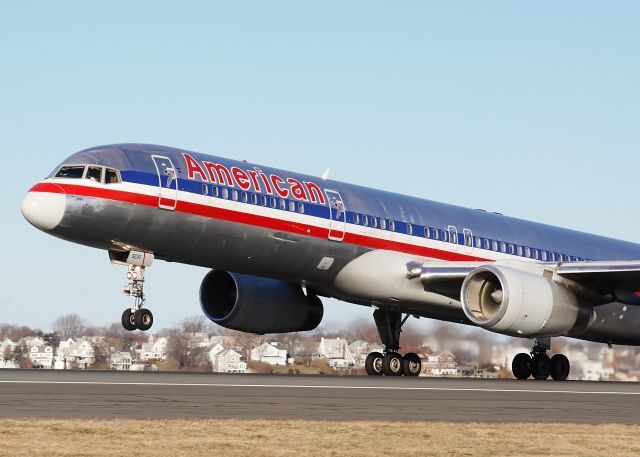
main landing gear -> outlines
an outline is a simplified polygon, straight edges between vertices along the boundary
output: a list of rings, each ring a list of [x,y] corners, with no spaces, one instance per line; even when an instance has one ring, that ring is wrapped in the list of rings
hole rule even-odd
[[[145,267],[130,265],[126,276],[129,283],[124,287],[123,292],[128,296],[134,297],[134,307],[125,309],[122,315],[121,321],[124,328],[129,331],[139,330],[144,331],[149,330],[153,324],[153,315],[150,310],[143,308],[146,301],[144,293],[144,279]]]
[[[530,355],[525,353],[520,353],[515,356],[512,363],[512,371],[515,378],[523,380],[532,377],[537,380],[546,380],[550,375],[553,380],[562,381],[567,380],[570,370],[570,364],[568,358],[562,354],[556,354],[551,358],[546,354],[550,347],[550,338],[537,339]]]
[[[409,353],[402,356],[399,352],[400,348],[399,341],[402,326],[409,316],[408,314],[403,320],[401,312],[378,309],[374,312],[374,319],[382,342],[385,348],[383,353],[377,352],[373,352],[368,355],[365,362],[365,369],[368,375],[373,376],[379,376],[383,375],[390,376],[419,376],[421,369],[421,359],[416,353]]]

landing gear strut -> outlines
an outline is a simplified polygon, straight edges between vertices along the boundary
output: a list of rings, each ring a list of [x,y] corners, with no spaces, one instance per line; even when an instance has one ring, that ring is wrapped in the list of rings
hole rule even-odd
[[[390,376],[419,376],[421,369],[421,359],[416,353],[409,353],[403,356],[400,353],[400,346],[399,342],[401,330],[409,315],[403,317],[401,313],[393,311],[381,309],[376,309],[373,314],[377,329],[381,340],[384,346],[384,353],[373,352],[368,355],[365,364],[365,368],[368,375],[373,376],[379,376],[383,375]]]
[[[144,293],[144,279],[145,267],[130,265],[126,275],[128,283],[123,290],[126,296],[134,297],[134,307],[125,309],[122,315],[121,321],[124,328],[129,331],[139,330],[144,331],[149,330],[153,324],[153,315],[150,310],[142,308],[146,301]]]
[[[555,380],[562,381],[567,379],[570,371],[570,364],[568,358],[562,354],[557,354],[550,358],[547,353],[550,348],[550,338],[540,338],[536,340],[530,355],[525,353],[520,353],[515,356],[512,363],[512,371],[515,378],[523,380],[532,377],[537,380],[545,380],[550,376]]]

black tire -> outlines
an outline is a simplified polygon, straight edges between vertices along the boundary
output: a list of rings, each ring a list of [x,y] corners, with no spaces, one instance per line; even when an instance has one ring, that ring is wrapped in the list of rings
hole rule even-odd
[[[382,363],[383,355],[378,352],[371,352],[367,357],[365,361],[365,370],[369,376],[380,376],[383,374]]]
[[[570,371],[570,363],[567,357],[562,354],[555,354],[551,359],[550,363],[551,367],[550,372],[553,379],[557,381],[563,381],[567,379],[569,375]]]
[[[550,358],[545,354],[537,354],[532,357],[531,364],[531,372],[534,379],[539,380],[545,380],[550,376],[551,367]]]
[[[403,372],[403,359],[401,355],[397,353],[393,352],[388,352],[383,356],[382,363],[383,371],[386,376],[402,376]]]
[[[142,331],[146,331],[150,329],[153,324],[153,316],[151,312],[147,309],[139,309],[135,311],[135,324],[137,329]]]
[[[409,353],[403,356],[403,374],[406,376],[414,376],[412,377],[419,376],[421,370],[421,359],[417,354],[413,353]]]
[[[122,312],[121,323],[125,330],[129,331],[133,331],[137,329],[137,327],[135,321],[135,316],[131,309],[127,308],[129,309],[125,309],[123,313]]]
[[[513,375],[516,379],[523,380],[528,379],[531,375],[531,362],[532,360],[530,355],[525,353],[518,353],[514,358],[512,362],[512,371]]]

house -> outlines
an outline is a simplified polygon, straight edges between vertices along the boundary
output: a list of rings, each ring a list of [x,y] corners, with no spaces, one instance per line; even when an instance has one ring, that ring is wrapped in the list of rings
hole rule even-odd
[[[211,358],[212,370],[213,372],[222,373],[245,373],[247,368],[246,362],[242,361],[239,353],[232,349],[223,349],[217,353]]]
[[[6,361],[13,360],[13,354],[14,350],[18,343],[15,343],[11,340],[7,338],[0,343],[0,361]],[[5,358],[5,354],[6,355],[10,356]]]
[[[32,363],[33,368],[51,369],[53,364],[54,352],[52,346],[40,345],[38,346],[31,346],[29,353],[29,357]]]
[[[28,336],[20,339],[18,343],[24,347],[26,347],[30,348],[34,346],[41,346],[46,344],[44,343],[46,343],[42,337],[36,336]]]
[[[116,352],[110,355],[110,362],[111,370],[122,371],[130,371],[132,365],[133,359],[132,355],[128,352]]]
[[[61,342],[58,348],[56,360],[56,368],[68,368],[87,369],[95,362],[95,352],[90,342],[85,340],[80,340],[76,342],[70,338],[68,340]]]
[[[150,336],[147,343],[143,343],[140,348],[136,350],[137,355],[139,360],[145,361],[154,360],[166,360],[167,356],[167,352],[168,340],[165,336],[157,339],[153,336]]]
[[[190,333],[189,336],[189,347],[194,348],[204,348],[208,347],[211,343],[208,334],[204,333]]]
[[[288,360],[287,349],[279,349],[279,348],[277,343],[264,343],[250,351],[250,360],[273,365],[286,365]]]
[[[354,359],[349,349],[347,341],[343,338],[338,337],[334,339],[322,337],[319,346],[318,352],[322,358],[333,359]]]
[[[355,366],[355,357],[351,352],[346,339],[338,337],[334,339],[322,337],[320,342],[318,351],[321,357],[328,359],[328,364],[333,368],[338,368],[343,369],[350,368]]]
[[[297,357],[312,360],[316,360],[322,358],[319,352],[320,344],[319,342],[308,341],[304,341],[297,344],[294,349],[294,357]]]
[[[227,348],[236,348],[236,341],[235,337],[230,336],[218,335],[214,335],[209,338],[209,345],[214,345],[219,344]]]
[[[353,357],[354,365],[360,367],[364,367],[366,359],[369,353],[374,352],[384,353],[384,348],[377,344],[371,344],[366,341],[362,340],[357,340],[349,345],[349,350]]]
[[[428,376],[456,376],[459,374],[458,365],[452,353],[447,351],[445,351],[438,355],[428,355],[425,361],[423,359],[422,370],[422,374]]]

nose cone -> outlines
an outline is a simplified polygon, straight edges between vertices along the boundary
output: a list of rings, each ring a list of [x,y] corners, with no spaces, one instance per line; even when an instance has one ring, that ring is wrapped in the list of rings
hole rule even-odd
[[[46,231],[54,229],[61,221],[65,213],[66,199],[64,193],[54,193],[34,191],[29,191],[25,196],[22,202],[21,209],[23,215],[28,222],[40,229]]]

